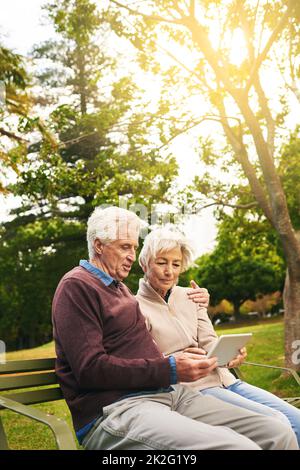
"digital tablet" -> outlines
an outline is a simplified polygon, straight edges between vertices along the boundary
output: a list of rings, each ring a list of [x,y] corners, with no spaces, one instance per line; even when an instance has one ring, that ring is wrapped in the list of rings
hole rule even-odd
[[[214,356],[218,358],[218,365],[222,366],[226,365],[232,360],[239,354],[239,350],[245,346],[252,336],[252,333],[245,334],[235,334],[221,335],[216,342],[209,351],[206,358],[214,357]]]

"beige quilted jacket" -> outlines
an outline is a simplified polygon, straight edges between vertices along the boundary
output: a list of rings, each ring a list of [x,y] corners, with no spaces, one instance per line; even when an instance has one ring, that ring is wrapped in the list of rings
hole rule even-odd
[[[136,296],[142,312],[145,317],[147,326],[152,336],[158,347],[166,356],[179,354],[183,349],[190,347],[200,347],[207,351],[218,338],[205,308],[200,307],[189,299],[187,295],[188,288],[176,286],[172,289],[171,294],[167,302],[155,291],[147,281],[140,279],[139,288],[138,292]],[[193,382],[183,384],[199,390],[216,386],[228,386],[237,380],[229,370],[223,367],[216,369],[206,377],[197,380]]]

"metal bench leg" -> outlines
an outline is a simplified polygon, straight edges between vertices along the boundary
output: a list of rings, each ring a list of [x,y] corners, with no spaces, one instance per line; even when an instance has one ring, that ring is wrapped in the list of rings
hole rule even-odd
[[[68,450],[76,450],[77,448],[74,439],[68,426],[64,421],[54,416],[48,415],[35,408],[28,406],[18,402],[13,401],[5,396],[0,396],[0,406],[15,412],[23,415],[40,422],[50,427],[55,437],[57,445],[59,449]]]
[[[7,450],[9,449],[7,440],[5,432],[2,421],[1,417],[0,419],[0,450]]]

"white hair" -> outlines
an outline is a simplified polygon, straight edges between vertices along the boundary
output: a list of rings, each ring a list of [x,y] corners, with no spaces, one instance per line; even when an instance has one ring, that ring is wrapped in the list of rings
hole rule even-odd
[[[134,213],[125,209],[114,206],[103,208],[97,206],[90,216],[87,223],[87,238],[89,259],[93,259],[95,255],[94,244],[95,239],[98,238],[104,244],[106,244],[122,238],[134,238],[138,239],[140,230],[141,222],[140,218]]]
[[[168,251],[178,247],[182,253],[182,265],[181,272],[186,271],[189,267],[193,266],[193,262],[195,258],[195,251],[192,242],[188,239],[177,229],[172,229],[164,227],[163,228],[155,229],[146,236],[144,242],[139,258],[139,263],[142,268],[147,269],[151,259],[155,259],[158,253],[162,251]]]

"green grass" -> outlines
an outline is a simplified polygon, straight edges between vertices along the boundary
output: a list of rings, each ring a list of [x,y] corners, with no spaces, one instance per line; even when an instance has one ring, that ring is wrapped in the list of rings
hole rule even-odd
[[[54,357],[55,355],[55,350],[54,343],[53,341],[51,342],[33,349],[20,350],[18,351],[10,352],[6,353],[6,359],[9,360],[17,360],[26,359],[41,358]]]
[[[45,450],[57,449],[54,436],[51,430],[44,425],[21,415],[6,410],[1,412],[1,416],[3,420],[3,424],[7,433],[10,448],[17,450]],[[52,342],[42,346],[32,349],[9,352],[5,355],[7,360],[15,360],[54,357],[55,355],[54,343]],[[77,442],[75,434],[73,430],[72,421],[70,413],[66,403],[63,399],[58,401],[52,402],[32,406],[48,414],[53,414],[57,417],[62,419],[67,422],[74,435],[75,442]]]
[[[241,326],[219,327],[216,328],[218,334],[240,333],[253,332],[253,339],[248,345],[248,361],[280,366],[284,366],[283,331],[283,325],[282,320],[275,319],[263,322],[253,325],[253,323]],[[51,431],[43,425],[9,411],[1,411],[1,416],[8,435],[9,445],[12,449],[55,449],[56,447],[54,438]],[[273,392],[282,397],[300,395],[299,387],[293,379],[281,375],[280,371],[261,368],[246,365],[241,368],[244,375],[244,379],[253,384]],[[7,360],[26,359],[45,357],[53,357],[55,354],[53,341],[40,347],[28,350],[11,352],[7,353]],[[58,401],[34,406],[49,414],[54,414],[58,417],[65,420],[72,430],[72,422],[69,410],[65,402],[62,400]]]

